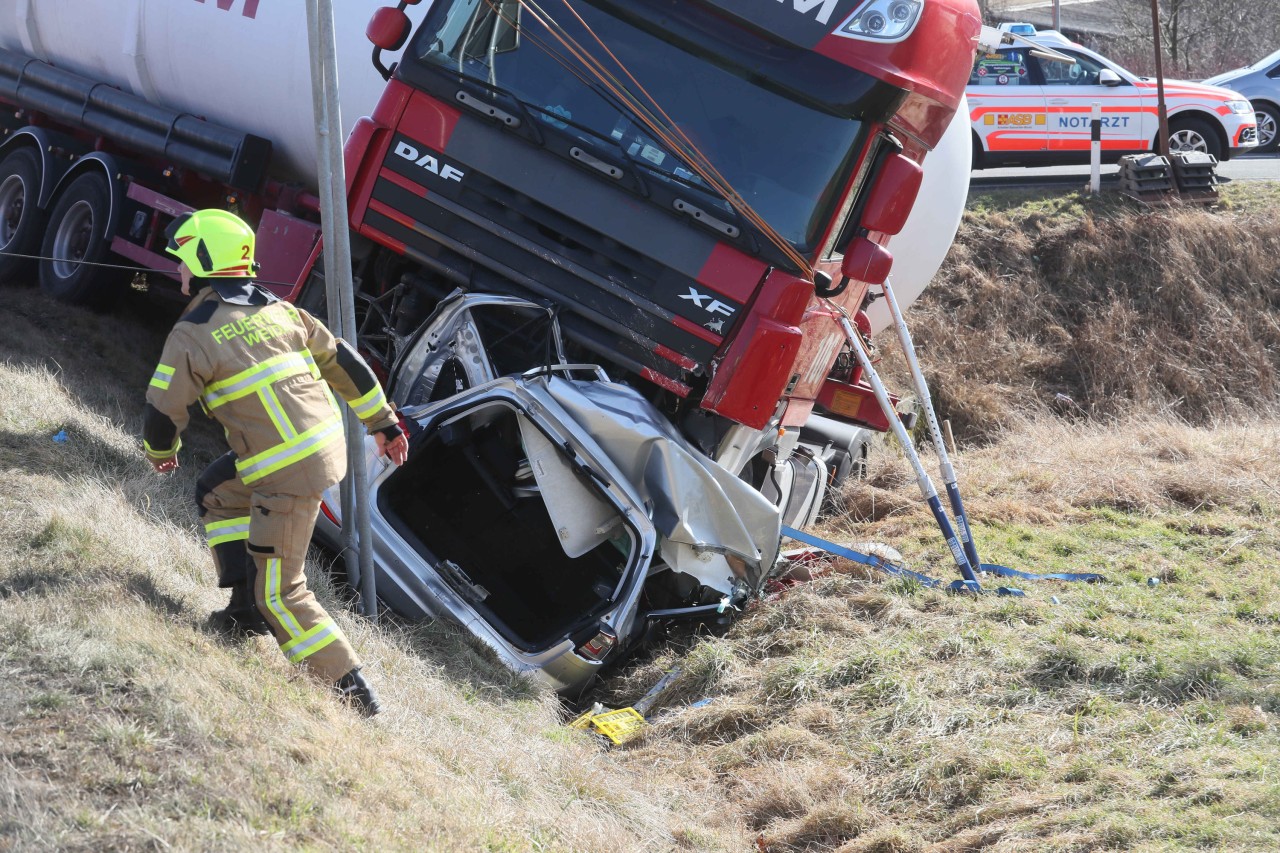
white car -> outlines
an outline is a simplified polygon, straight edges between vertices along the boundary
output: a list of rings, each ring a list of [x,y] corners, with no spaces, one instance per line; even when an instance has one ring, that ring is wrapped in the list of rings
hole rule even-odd
[[[1101,144],[1104,161],[1115,161],[1124,155],[1154,151],[1159,128],[1156,80],[1140,77],[1054,31],[1041,31],[1021,44],[977,56],[967,93],[973,133],[974,163],[976,168],[1007,165],[1057,165],[1089,162],[1092,103],[1100,102],[1102,110]],[[1223,161],[1257,146],[1257,125],[1252,104],[1239,93],[1214,86],[1166,79],[1165,88],[1172,152],[1199,151]],[[1029,44],[1040,45],[1075,59],[1074,63],[1037,53]]]

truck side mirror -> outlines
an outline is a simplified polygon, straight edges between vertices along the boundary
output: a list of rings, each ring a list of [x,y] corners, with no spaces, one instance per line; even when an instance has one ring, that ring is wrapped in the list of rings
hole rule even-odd
[[[1113,87],[1121,85],[1122,80],[1116,72],[1110,69],[1103,69],[1099,71],[1098,83],[1104,86]]]
[[[899,153],[894,153],[885,158],[865,206],[860,225],[868,230],[894,235],[902,230],[917,198],[923,177],[923,170],[920,164]]]
[[[404,2],[398,7],[383,7],[375,11],[366,29],[366,36],[375,47],[372,59],[374,65],[385,81],[390,78],[392,70],[383,65],[380,56],[382,51],[395,51],[402,48],[411,30],[411,23],[407,15],[403,10]]]
[[[402,9],[391,7],[383,7],[375,11],[366,29],[366,37],[380,50],[395,51],[400,49],[407,39],[411,26],[409,18]]]
[[[882,284],[887,279],[893,263],[892,254],[883,246],[862,235],[852,240],[846,249],[841,268],[842,275],[850,279],[874,285]]]

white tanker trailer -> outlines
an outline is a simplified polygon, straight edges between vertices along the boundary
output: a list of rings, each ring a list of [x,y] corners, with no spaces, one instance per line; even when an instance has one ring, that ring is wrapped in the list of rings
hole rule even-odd
[[[271,176],[298,180],[314,189],[316,178],[316,126],[313,117],[305,3],[297,0],[0,0],[0,47],[134,94],[148,103],[178,111],[269,140],[272,145]],[[344,133],[349,132],[356,120],[372,111],[387,84],[370,63],[371,48],[363,30],[382,0],[345,0],[333,4]],[[419,21],[430,7],[429,1],[408,10]]]

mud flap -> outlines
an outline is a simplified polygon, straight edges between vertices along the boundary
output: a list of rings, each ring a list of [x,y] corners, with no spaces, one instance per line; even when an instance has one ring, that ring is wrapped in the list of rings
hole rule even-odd
[[[780,508],[782,523],[790,527],[805,528],[815,523],[826,493],[827,479],[825,466],[801,446],[785,460],[771,466],[761,487],[762,494]]]

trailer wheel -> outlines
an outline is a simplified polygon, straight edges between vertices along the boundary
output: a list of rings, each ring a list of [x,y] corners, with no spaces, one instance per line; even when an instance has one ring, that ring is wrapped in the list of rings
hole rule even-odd
[[[131,277],[127,271],[93,266],[108,259],[110,241],[104,233],[110,207],[110,190],[103,175],[93,172],[79,176],[62,192],[52,210],[42,246],[39,276],[41,289],[56,299],[67,303],[104,307]]]
[[[14,257],[13,254],[35,255],[39,249],[45,217],[37,202],[40,166],[35,152],[27,148],[19,148],[0,161],[0,284],[23,280],[34,268],[35,261],[29,258]]]

